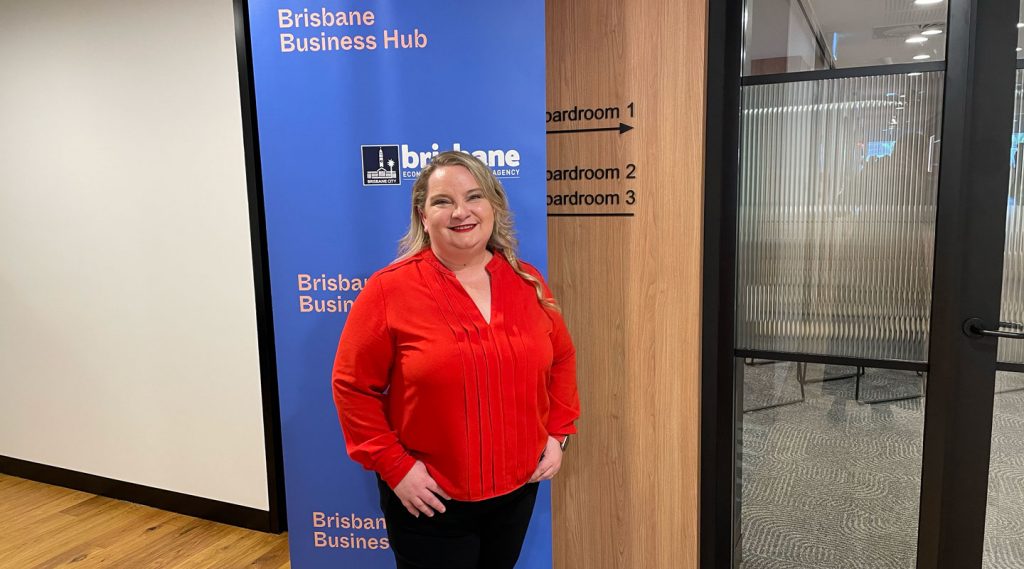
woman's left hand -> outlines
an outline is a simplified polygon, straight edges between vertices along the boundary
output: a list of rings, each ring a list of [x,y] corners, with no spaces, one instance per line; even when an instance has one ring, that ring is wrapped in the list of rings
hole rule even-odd
[[[556,475],[559,470],[561,465],[563,452],[559,441],[549,435],[544,452],[535,471],[528,482],[532,483],[551,479]]]

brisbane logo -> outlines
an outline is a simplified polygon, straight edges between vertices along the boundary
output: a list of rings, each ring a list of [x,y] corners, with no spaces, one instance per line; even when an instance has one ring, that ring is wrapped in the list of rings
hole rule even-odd
[[[360,147],[362,152],[363,186],[387,185],[401,185],[400,156],[398,145],[364,145]]]

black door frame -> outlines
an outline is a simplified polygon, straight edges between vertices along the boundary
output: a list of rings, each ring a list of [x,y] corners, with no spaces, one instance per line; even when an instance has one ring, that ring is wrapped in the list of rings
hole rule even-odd
[[[701,569],[732,568],[733,538],[739,533],[733,531],[733,503],[737,484],[735,436],[735,398],[736,387],[733,382],[735,254],[736,248],[736,203],[739,163],[740,91],[743,0],[707,0],[708,16],[706,74],[704,187],[703,220],[701,377],[700,400],[699,563]]]
[[[1009,164],[1007,149],[1011,131],[1016,62],[1018,0],[949,0],[945,84],[929,362],[917,562],[918,569],[970,569],[982,566],[997,345],[994,338],[968,338],[960,329],[965,319],[977,317],[994,324],[999,316]],[[743,414],[736,412],[737,388],[734,382],[734,294],[740,114],[740,90],[743,0],[708,1],[702,325],[700,533],[700,569],[731,569],[738,536],[732,512],[737,489],[735,435]]]
[[[960,329],[966,320],[976,316],[993,325],[999,319],[1009,172],[1008,143],[1011,137],[1016,64],[1018,0],[950,0],[949,7],[945,87],[929,353],[930,376],[926,403],[917,567],[924,569],[981,567],[987,499],[997,343],[995,338],[970,338]]]

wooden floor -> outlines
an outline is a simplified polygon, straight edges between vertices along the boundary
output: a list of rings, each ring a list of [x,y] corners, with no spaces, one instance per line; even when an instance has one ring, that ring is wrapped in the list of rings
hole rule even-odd
[[[145,569],[156,567],[163,569],[224,569],[237,568],[290,569],[286,534],[274,535],[257,532],[0,474],[0,569],[107,568]]]

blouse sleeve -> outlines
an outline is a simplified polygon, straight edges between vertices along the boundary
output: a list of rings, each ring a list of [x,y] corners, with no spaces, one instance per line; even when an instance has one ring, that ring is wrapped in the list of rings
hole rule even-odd
[[[385,393],[390,383],[389,376],[395,352],[394,342],[387,324],[385,298],[379,278],[372,278],[353,304],[340,338],[332,375],[333,393],[349,456],[367,469],[377,471],[392,489],[402,480],[415,463],[415,459],[405,450],[388,421],[385,409]]]
[[[561,312],[545,309],[553,325],[551,335],[553,358],[550,374],[548,380],[549,414],[546,427],[549,435],[557,437],[576,433],[575,421],[580,417],[580,407],[577,388],[576,373],[576,351]],[[554,298],[544,279],[535,268],[524,263],[527,270],[541,281],[545,295],[549,298]]]

